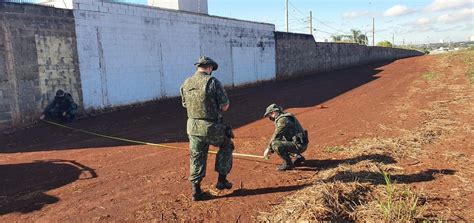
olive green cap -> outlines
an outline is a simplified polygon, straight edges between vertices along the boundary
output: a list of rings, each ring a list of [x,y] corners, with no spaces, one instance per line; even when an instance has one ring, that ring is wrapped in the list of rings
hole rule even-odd
[[[283,108],[280,106],[274,103],[270,105],[266,108],[266,111],[264,115],[264,117],[266,117],[271,113],[275,111],[277,111],[281,113],[283,112]]]
[[[194,65],[198,67],[202,66],[203,65],[211,65],[213,67],[213,71],[217,70],[218,68],[218,64],[213,60],[209,57],[205,56],[201,56],[198,61]]]

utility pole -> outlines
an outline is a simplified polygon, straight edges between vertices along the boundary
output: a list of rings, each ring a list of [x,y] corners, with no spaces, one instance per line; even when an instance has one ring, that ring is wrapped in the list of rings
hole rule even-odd
[[[310,34],[313,35],[313,31],[312,20],[312,11],[310,11],[309,24]]]
[[[392,35],[392,47],[395,47],[394,34],[393,32]]]
[[[286,8],[285,6],[286,14],[286,32],[289,32],[289,27],[288,14],[289,16],[288,11],[288,0],[286,0]]]
[[[372,45],[375,46],[375,19],[373,16],[372,34]]]

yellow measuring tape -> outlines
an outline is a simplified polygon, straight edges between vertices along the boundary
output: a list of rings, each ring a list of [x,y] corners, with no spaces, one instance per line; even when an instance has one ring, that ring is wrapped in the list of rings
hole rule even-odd
[[[159,144],[140,141],[121,138],[119,137],[110,136],[96,133],[79,129],[67,126],[57,123],[45,120],[42,120],[42,121],[53,125],[72,130],[104,138],[112,139],[114,140],[133,143],[135,144],[139,144],[152,146],[159,147],[174,149],[183,150],[188,150],[181,148],[163,144]],[[234,151],[233,156],[242,157],[259,158],[264,159],[264,156],[254,155],[250,154],[236,153]],[[209,153],[213,154],[217,154],[217,151],[209,150],[208,154]]]

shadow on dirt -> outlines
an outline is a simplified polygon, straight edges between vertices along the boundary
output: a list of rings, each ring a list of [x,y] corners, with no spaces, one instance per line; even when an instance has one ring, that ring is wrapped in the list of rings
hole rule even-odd
[[[298,167],[293,171],[316,171],[336,168],[339,165],[343,164],[354,165],[363,161],[369,161],[381,164],[391,164],[396,163],[396,160],[391,156],[383,154],[368,154],[346,159],[330,160],[306,160],[302,167]],[[353,182],[379,184],[386,184],[382,172],[360,171],[339,171],[333,176],[327,179],[321,180],[322,183],[342,182],[346,183]],[[210,200],[229,197],[237,197],[250,196],[274,193],[289,192],[299,190],[312,185],[312,183],[307,183],[305,184],[277,187],[271,187],[252,189],[238,189],[229,194],[222,196],[214,196],[207,193],[204,200]],[[435,180],[437,175],[452,175],[456,173],[456,170],[446,169],[429,169],[427,170],[413,174],[400,174],[390,175],[391,181],[395,183],[410,184],[410,183],[423,182]]]
[[[299,185],[284,186],[274,187],[259,188],[253,189],[246,189],[244,188],[235,190],[231,193],[226,195],[220,196],[215,196],[210,194],[206,192],[204,195],[204,200],[211,200],[225,198],[236,197],[240,197],[251,196],[269,194],[274,193],[289,192],[302,189],[306,187],[312,185],[310,184],[303,184]]]
[[[352,158],[346,159],[338,159],[316,160],[306,160],[302,167],[296,169],[302,171],[314,171],[328,169],[336,167],[342,164],[348,164],[353,165],[366,160],[384,164],[393,164],[397,161],[392,157],[388,155],[384,154],[369,154],[367,155],[363,155]]]
[[[397,163],[393,157],[383,154],[369,154],[358,156],[353,158],[333,160],[334,159],[324,160],[306,160],[302,167],[296,169],[300,171],[316,171],[334,168],[342,164],[346,164],[353,165],[363,161],[370,161],[382,164],[392,164]],[[333,177],[324,180],[324,182],[332,182],[336,181],[343,182],[352,182],[356,181],[361,182],[368,182],[374,184],[386,184],[382,172],[360,171],[341,171],[336,173]],[[431,181],[436,179],[436,175],[452,175],[456,173],[456,170],[446,169],[430,169],[413,174],[390,175],[392,181],[398,183],[410,184],[411,183]]]
[[[75,161],[65,160],[46,160],[44,161],[37,161],[30,163],[10,164],[0,165],[0,215],[3,215],[16,212],[23,213],[27,213],[42,209],[45,205],[55,203],[61,200],[57,197],[48,195],[45,192],[58,188],[71,183],[77,180],[84,180],[98,177],[94,170]],[[82,179],[81,174],[85,174]]]
[[[293,185],[289,186],[271,187],[264,188],[250,189],[244,189],[246,188],[236,190],[234,191],[230,194],[223,196],[226,197],[235,197],[250,196],[268,194],[272,193],[289,192],[302,189],[305,187],[312,185],[310,184],[304,184],[300,185]]]
[[[325,182],[333,182],[337,181],[342,182],[353,182],[355,181],[363,183],[381,184],[385,184],[384,176],[381,172],[361,171],[354,172],[350,171],[341,171],[332,177],[325,180]],[[456,173],[456,170],[446,169],[427,169],[427,170],[412,174],[400,174],[390,175],[391,181],[395,183],[408,184],[420,182],[425,182],[435,180],[437,175],[452,175]]]
[[[228,92],[231,103],[231,108],[224,116],[224,122],[236,128],[261,119],[265,109],[270,103],[277,103],[285,108],[298,108],[315,106],[361,86],[379,78],[378,74],[383,71],[382,67],[392,62],[391,61],[382,63],[336,71],[323,73],[287,80],[273,81],[237,89],[233,89]],[[182,142],[187,141],[186,128],[186,111],[181,105],[180,98],[172,98],[148,104],[144,106],[131,107],[97,116],[82,119],[67,125],[72,127],[107,135],[155,143]],[[43,123],[35,127],[7,134],[0,134],[0,153],[54,150],[86,148],[94,148],[133,145],[130,143],[101,138]]]

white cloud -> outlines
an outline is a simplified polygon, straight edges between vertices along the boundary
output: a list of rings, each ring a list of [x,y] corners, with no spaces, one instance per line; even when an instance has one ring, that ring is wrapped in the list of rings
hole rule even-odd
[[[408,9],[406,6],[402,5],[396,5],[388,9],[384,12],[384,16],[389,17],[393,17],[400,16],[408,14],[412,12],[412,10]]]
[[[342,17],[345,19],[353,19],[363,17],[369,15],[369,12],[367,11],[349,11],[351,12],[347,12],[343,13]]]
[[[432,22],[431,19],[427,18],[421,18],[417,20],[416,23],[418,25],[426,25],[431,23]]]
[[[466,21],[470,20],[472,23],[474,20],[474,8],[466,8],[459,11],[449,14],[445,14],[438,17],[438,21],[440,22],[447,23],[453,23]]]
[[[440,11],[444,10],[461,8],[462,7],[470,5],[468,4],[474,5],[474,3],[471,1],[473,0],[434,0],[431,4],[426,7],[426,10],[431,11]]]

